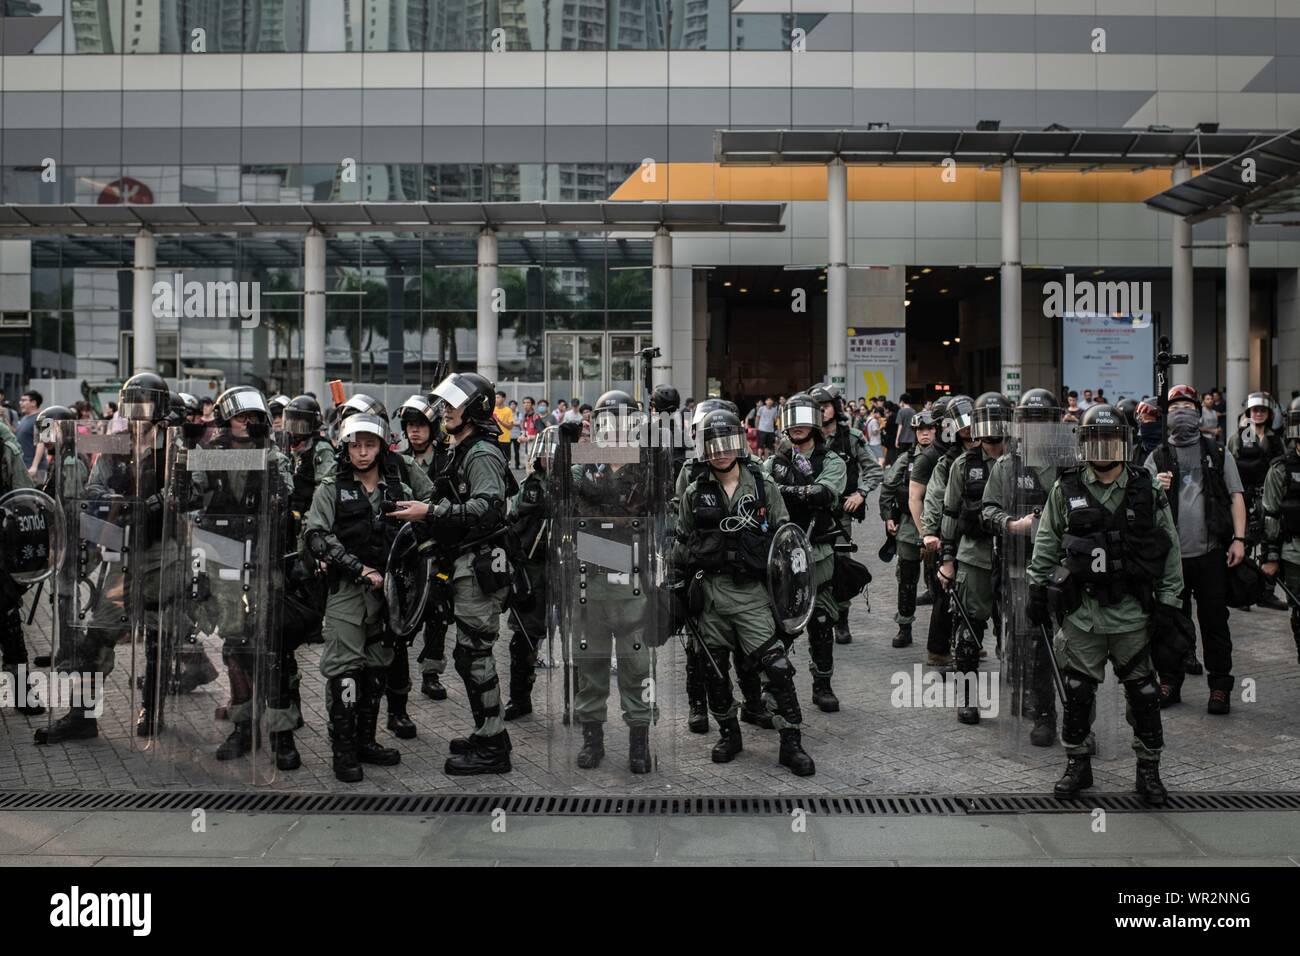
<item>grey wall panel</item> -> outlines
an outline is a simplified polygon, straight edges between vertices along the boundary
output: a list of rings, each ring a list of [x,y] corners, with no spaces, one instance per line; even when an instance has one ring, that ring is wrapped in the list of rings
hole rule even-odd
[[[73,166],[80,165],[117,164],[122,162],[122,135],[120,131],[93,130],[65,130],[63,138],[63,164]]]
[[[548,126],[563,126],[567,127],[604,125],[607,106],[605,89],[547,89],[545,96],[545,117]]]
[[[639,163],[648,158],[660,162],[668,161],[670,157],[669,144],[669,132],[667,126],[619,126],[611,125],[606,128],[606,160],[611,163]]]
[[[981,90],[975,92],[975,112],[977,120],[998,120],[1006,127],[1031,127],[1037,122],[1036,95],[1034,91],[1024,90]]]
[[[242,96],[240,92],[231,90],[199,91],[184,91],[181,106],[181,114],[182,124],[187,127],[204,127],[209,128],[226,126],[237,127],[241,124],[242,106]]]
[[[319,127],[332,126],[360,126],[362,121],[362,95],[360,89],[342,89],[338,90],[304,90],[302,105],[302,125]]]
[[[658,89],[610,89],[607,94],[605,105],[606,122],[612,125],[665,125],[669,119],[669,97],[666,90]]]
[[[793,91],[792,114],[792,122],[794,126],[851,126],[853,122],[853,91],[849,89],[813,89],[803,90],[797,89]]]
[[[1216,52],[1221,55],[1254,55],[1271,54],[1275,52],[1290,53],[1300,52],[1295,48],[1289,48],[1276,46],[1276,27],[1274,19],[1253,17],[1221,17],[1216,20],[1213,35],[1216,41]]]
[[[262,127],[301,126],[303,122],[303,93],[298,90],[245,90],[242,95],[242,118],[244,127]]]
[[[545,109],[545,94],[543,90],[527,89],[490,89],[485,91],[484,125],[515,126],[541,125],[546,122]]]
[[[730,92],[730,123],[736,125],[784,126],[791,122],[791,93],[788,88],[778,89],[747,89],[733,88]]]
[[[970,51],[975,48],[975,16],[967,14],[929,16],[923,15],[915,17],[915,49],[919,51],[942,52]]]
[[[483,161],[483,128],[479,126],[446,126],[437,128],[427,127],[422,130],[423,138],[423,162],[428,163],[475,163]]]
[[[545,162],[545,128],[541,126],[490,126],[484,128],[484,162],[537,163]]]
[[[484,91],[480,89],[425,89],[422,101],[423,120],[425,125],[440,126],[482,125],[484,116]]]
[[[1092,53],[1093,31],[1098,28],[1106,30],[1106,54],[1139,54],[1148,55],[1154,52],[1156,44],[1156,18],[1137,16],[1066,16],[1036,16],[1036,50],[1040,53]]]
[[[975,39],[973,49],[978,52],[1033,52],[1036,48],[1036,18],[1029,15],[1008,14],[1004,15],[981,15],[975,17]]]
[[[853,16],[853,37],[854,49],[859,52],[894,52],[911,51],[915,49],[915,17],[905,13],[860,13]]]
[[[123,164],[132,165],[179,165],[182,159],[181,130],[175,126],[171,128],[137,128],[124,131],[121,136],[121,155]]]
[[[975,108],[975,95],[973,90],[917,90],[915,94],[915,115],[914,122],[919,126],[947,126],[972,127],[976,121]]]
[[[843,51],[852,51],[854,40],[852,31],[853,21],[852,15],[847,13],[832,13],[826,15],[807,32],[805,53]]]
[[[1044,126],[1056,123],[1072,128],[1098,126],[1098,94],[1092,91],[1060,90],[1038,91],[1036,102],[1038,123]]]
[[[668,158],[670,162],[711,162],[713,158],[713,128],[696,126],[670,126],[668,132]]]
[[[375,126],[395,127],[400,126],[420,126],[422,121],[422,105],[423,91],[418,89],[412,90],[368,90],[364,92],[361,107],[363,125],[368,127]]]
[[[545,161],[549,163],[563,162],[568,163],[593,162],[602,164],[605,160],[606,132],[604,126],[572,126],[568,127],[551,125],[546,128],[545,151]]]
[[[1300,56],[1280,56],[1275,58],[1273,65],[1276,91],[1280,93],[1293,93],[1300,92]]]
[[[285,163],[296,164],[302,161],[302,129],[296,125],[292,127],[280,128],[269,127],[245,130],[242,139],[242,162],[246,164],[272,164]]]
[[[423,156],[423,132],[418,126],[393,126],[391,127],[366,127],[363,132],[362,151],[362,161],[366,163],[421,163]]]
[[[302,132],[302,163],[307,164],[324,164],[333,165],[341,163],[345,159],[352,159],[358,162],[362,162],[362,130],[358,127],[303,127]]]
[[[669,122],[681,125],[726,125],[730,119],[730,99],[727,89],[706,89],[682,88],[669,90]]]
[[[241,162],[241,136],[239,130],[198,128],[182,129],[182,163],[195,165],[236,164]]]
[[[1162,54],[1188,54],[1211,55],[1216,52],[1215,27],[1215,19],[1208,17],[1158,17],[1156,24],[1156,52]]]
[[[109,128],[123,126],[123,94],[116,91],[70,91],[63,94],[63,125],[67,128]],[[175,123],[160,123],[156,125],[179,125]]]
[[[5,129],[3,133],[3,147],[0,152],[4,165],[39,165],[46,157],[51,158],[62,165],[64,152],[62,147],[63,133],[57,130],[31,129]]]
[[[149,128],[178,127],[182,126],[182,94],[177,91],[125,91],[121,94],[123,121],[123,126]]]
[[[37,129],[58,129],[62,124],[62,94],[58,91],[11,91],[3,93],[3,111],[0,116],[6,128]]]
[[[1097,114],[1097,125],[1106,128],[1114,128],[1126,126],[1142,107],[1151,97],[1154,91],[1100,91],[1096,94]]]
[[[893,125],[906,125],[914,122],[916,113],[915,94],[912,90],[878,89],[855,89],[853,93],[855,125],[866,125],[873,122],[887,122]]]

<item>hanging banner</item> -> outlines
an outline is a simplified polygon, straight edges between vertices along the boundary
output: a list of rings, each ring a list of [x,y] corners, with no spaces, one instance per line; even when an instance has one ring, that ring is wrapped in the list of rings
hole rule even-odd
[[[1151,393],[1154,356],[1154,337],[1153,324],[1148,316],[1117,316],[1092,313],[1067,313],[1062,318],[1062,384],[1082,395],[1084,389],[1103,390],[1107,401],[1116,402],[1125,397],[1140,398]]]
[[[906,335],[903,329],[860,329],[849,328],[847,358],[850,375],[845,391],[845,398],[852,399],[882,395],[894,400],[906,389]]]

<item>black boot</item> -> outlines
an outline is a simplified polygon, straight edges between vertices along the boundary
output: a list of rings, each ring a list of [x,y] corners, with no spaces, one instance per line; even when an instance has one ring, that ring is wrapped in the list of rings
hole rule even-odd
[[[848,607],[846,604],[841,610],[839,618],[834,627],[834,639],[837,644],[846,645],[852,643],[852,635],[849,628],[848,621]]]
[[[216,759],[222,761],[241,758],[254,749],[254,733],[252,721],[237,721],[232,732],[216,751]]]
[[[918,596],[916,603],[918,607],[923,606],[933,606],[933,593],[928,588]]]
[[[754,702],[746,701],[742,703],[739,714],[740,720],[763,729],[771,730],[775,728],[772,717],[761,700]]]
[[[440,680],[440,675],[436,672],[428,672],[423,674],[422,679],[421,693],[435,701],[443,701],[447,699],[447,690]]]
[[[294,741],[293,731],[288,730],[279,732],[269,732],[270,749],[276,754],[276,767],[280,770],[289,771],[298,769],[301,765],[301,758]]]
[[[332,766],[335,777],[342,782],[354,783],[363,780],[363,771],[357,756],[357,707],[356,702],[361,680],[361,674],[355,674],[345,677],[336,677],[328,679],[327,688],[329,699],[329,734],[332,750]]]
[[[388,710],[387,729],[400,739],[412,739],[416,737],[417,730],[407,711],[407,703],[408,695],[389,692],[387,696]]]
[[[393,766],[399,764],[401,759],[400,751],[380,745],[376,739],[380,703],[383,696],[386,674],[384,668],[367,668],[363,674],[363,690],[357,708],[357,755],[360,762],[382,766]]]
[[[530,714],[533,712],[533,708],[530,695],[517,699],[513,695],[505,708],[503,716],[504,721],[511,721]]]
[[[1036,747],[1050,747],[1054,744],[1056,737],[1056,724],[1057,716],[1054,711],[1041,711],[1035,717],[1033,727],[1030,733],[1030,744]]]
[[[891,646],[895,648],[902,648],[911,646],[913,642],[912,625],[909,623],[898,625],[898,632],[891,642]]]
[[[486,737],[475,735],[469,739],[469,747],[465,752],[455,753],[445,761],[444,772],[452,776],[461,776],[509,773],[512,769],[510,758],[511,745],[507,731],[503,730],[494,736]]]
[[[813,689],[812,698],[813,702],[821,711],[829,713],[838,712],[840,708],[839,700],[831,687],[830,676],[813,674],[812,683]]]
[[[1054,793],[1058,798],[1067,799],[1076,797],[1080,791],[1093,786],[1093,780],[1090,757],[1086,755],[1069,755],[1066,769],[1063,775],[1054,786]]]
[[[74,709],[47,727],[37,728],[34,733],[34,741],[37,745],[56,744],[69,740],[91,739],[98,736],[97,720],[84,714],[82,710]]]
[[[742,703],[739,717],[741,721],[768,730],[774,729],[772,718],[763,699],[762,680],[759,668],[750,661],[743,668],[740,663],[741,657],[738,653],[736,670],[737,682],[742,694]]]
[[[577,766],[582,769],[593,769],[598,767],[605,754],[603,742],[603,723],[584,723],[582,727],[583,737],[583,745],[577,756],[576,761]]]
[[[779,730],[780,738],[779,763],[789,769],[797,776],[809,776],[815,774],[815,764],[813,760],[803,749],[801,743],[801,730],[797,727],[787,727]]]
[[[218,673],[202,648],[197,645],[193,645],[179,654],[179,673],[176,677],[179,693],[189,693],[196,689],[217,679]]]
[[[650,772],[652,768],[652,763],[650,755],[648,734],[649,728],[643,725],[629,727],[629,768],[633,774],[645,774]]]
[[[710,666],[703,651],[690,644],[686,653],[685,666],[686,690],[689,710],[688,715],[688,731],[697,734],[705,734],[709,733],[708,702],[708,677],[714,677],[708,669]]]
[[[448,749],[450,754],[467,754],[476,746],[481,737],[476,733],[468,737],[459,737],[450,739]],[[512,743],[507,734],[502,744],[508,754],[512,749]]]
[[[743,748],[740,728],[738,720],[734,717],[719,721],[720,738],[711,750],[711,760],[715,763],[729,763]]]
[[[1135,790],[1149,806],[1164,806],[1167,802],[1167,791],[1160,778],[1158,762],[1138,759],[1137,764]]]
[[[157,702],[158,683],[157,666],[154,659],[155,655],[151,653],[147,662],[141,684],[141,708],[137,716],[136,727],[137,736],[143,738],[152,738],[156,731],[156,716],[154,712]],[[228,759],[219,756],[218,759]]]
[[[1194,676],[1198,676],[1204,674],[1204,668],[1202,664],[1198,659],[1194,648],[1188,651],[1184,659],[1183,665],[1185,674]]]

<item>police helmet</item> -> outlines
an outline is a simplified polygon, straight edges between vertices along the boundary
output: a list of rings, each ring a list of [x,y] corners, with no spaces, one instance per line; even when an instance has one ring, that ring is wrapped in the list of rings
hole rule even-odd
[[[1094,463],[1126,462],[1130,455],[1131,435],[1128,423],[1124,415],[1108,403],[1090,406],[1084,413],[1077,430],[1080,453],[1083,460]]]

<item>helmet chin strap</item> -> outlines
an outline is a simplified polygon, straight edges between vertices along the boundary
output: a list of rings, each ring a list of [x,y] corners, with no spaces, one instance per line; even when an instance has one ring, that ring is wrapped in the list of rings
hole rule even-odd
[[[710,460],[710,469],[717,473],[724,473],[729,472],[738,466],[740,460],[738,456],[732,459],[731,464],[724,468],[719,468]]]
[[[1095,471],[1107,472],[1107,473],[1117,468],[1121,465],[1121,462],[1117,461],[1104,462],[1106,463],[1096,462],[1092,462],[1090,463]]]

